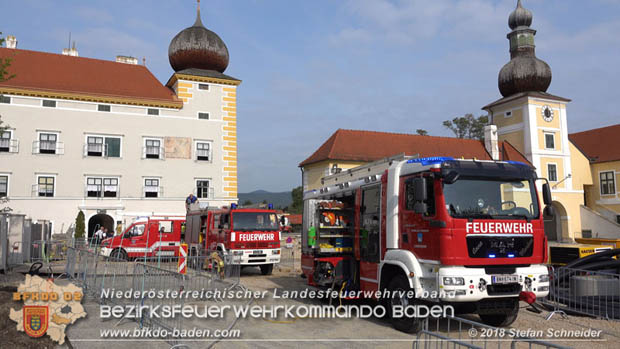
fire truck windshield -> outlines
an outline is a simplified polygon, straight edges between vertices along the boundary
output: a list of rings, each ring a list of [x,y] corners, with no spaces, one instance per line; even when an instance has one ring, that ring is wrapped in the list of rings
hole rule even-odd
[[[501,179],[468,177],[462,177],[452,184],[443,183],[443,191],[446,208],[452,217],[457,218],[509,219],[515,218],[522,219],[531,219],[539,217],[539,209],[533,182],[529,180],[519,180],[509,181]]]
[[[232,215],[233,229],[237,231],[270,231],[279,230],[279,226],[277,217],[275,213],[255,212],[233,212]]]

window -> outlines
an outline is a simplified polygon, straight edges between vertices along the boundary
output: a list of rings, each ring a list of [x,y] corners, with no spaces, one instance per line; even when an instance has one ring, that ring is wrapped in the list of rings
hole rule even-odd
[[[198,114],[198,118],[201,119],[208,120],[209,118],[209,113],[203,112],[199,112]]]
[[[118,179],[116,178],[104,178],[103,181],[104,185],[103,189],[103,193],[104,197],[117,197],[118,191]]]
[[[599,176],[600,176],[600,181],[601,195],[615,195],[616,192],[615,185],[614,171],[609,171],[605,172],[601,172]]]
[[[48,107],[55,108],[56,106],[56,101],[52,100],[43,100],[42,102],[42,106],[44,107]]]
[[[102,156],[105,154],[103,141],[103,137],[88,136],[87,139],[87,155],[90,156]]]
[[[7,197],[8,195],[8,176],[4,175],[5,176],[0,176],[0,198],[3,197]]]
[[[199,89],[202,90],[209,90],[209,85],[207,84],[199,84]]]
[[[145,139],[145,147],[144,152],[145,150],[144,157],[147,158],[153,159],[157,159],[161,158],[161,141],[157,139]]]
[[[128,230],[129,237],[142,236],[145,230],[145,224],[143,223],[141,224],[139,224],[135,225]]]
[[[9,152],[11,147],[11,136],[12,136],[10,131],[0,131],[0,152]]]
[[[11,97],[6,96],[2,95],[0,95],[0,103],[9,104],[11,103]]]
[[[100,105],[102,104],[98,105],[98,111],[103,112],[110,112],[111,110],[111,109],[110,105]]]
[[[158,229],[159,233],[172,233],[173,231],[173,221],[160,221],[158,225],[159,225]]]
[[[506,113],[505,111],[505,117],[508,118],[512,116],[512,112],[511,111],[507,111]]]
[[[149,115],[153,115],[155,116],[159,115],[159,109],[154,109],[150,108],[147,110],[147,114]]]
[[[118,178],[108,178],[92,177],[88,177],[87,180],[86,196],[99,198],[100,197],[117,197],[118,193]]]
[[[544,134],[545,138],[545,148],[548,149],[555,149],[554,134],[555,133],[546,133]]]
[[[102,179],[100,178],[87,178],[87,197],[101,197],[102,187]]]
[[[196,145],[196,159],[200,161],[210,161],[210,144],[206,142],[197,142]]]
[[[159,197],[160,188],[159,187],[159,179],[155,179],[147,178],[145,179],[144,188],[144,196],[148,198],[155,198]]]
[[[118,137],[94,136],[87,136],[87,142],[85,152],[85,156],[95,156],[120,157],[120,153],[121,139]]]
[[[53,133],[39,133],[39,153],[44,154],[56,154],[57,147],[57,143],[58,135]]]
[[[198,180],[196,181],[197,191],[197,195],[196,193],[197,198],[208,198],[209,196],[209,181],[207,180]]]
[[[555,164],[548,164],[547,166],[548,176],[548,180],[554,182],[558,180],[557,177],[557,165]]]
[[[53,197],[54,195],[54,191],[55,177],[41,176],[39,177],[38,178],[38,196],[41,197]]]

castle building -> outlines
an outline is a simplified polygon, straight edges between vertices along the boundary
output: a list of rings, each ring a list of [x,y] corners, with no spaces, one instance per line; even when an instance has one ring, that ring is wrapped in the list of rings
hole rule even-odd
[[[552,78],[551,67],[535,56],[535,31],[531,26],[533,14],[518,1],[515,10],[509,15],[508,24],[511,30],[507,37],[509,41],[510,60],[500,71],[497,83],[502,97],[482,108],[488,113],[490,125],[485,128],[485,141],[367,131],[338,130],[308,158],[300,163],[304,191],[322,187],[325,178],[341,171],[397,154],[426,156],[451,156],[457,158],[472,158],[482,160],[512,160],[524,162],[535,168],[538,176],[548,179],[552,192],[554,215],[545,219],[545,233],[550,241],[572,241],[576,238],[585,237],[620,238],[620,205],[617,184],[620,174],[620,148],[619,125],[569,135],[567,107],[570,99],[546,93]]]
[[[50,220],[55,234],[68,231],[80,210],[84,212],[89,236],[100,225],[113,231],[139,217],[154,215],[185,215],[184,200],[191,192],[204,204],[219,206],[237,202],[237,134],[236,95],[240,80],[224,74],[229,62],[229,53],[222,39],[202,24],[199,7],[195,23],[177,34],[171,41],[168,52],[169,60],[174,72],[165,85],[159,82],[148,69],[134,58],[119,56],[116,61],[110,61],[80,57],[75,47],[59,54],[18,49],[16,38],[11,37],[6,48],[0,48],[0,57],[12,59],[8,71],[15,77],[0,83],[0,113],[4,126],[10,126],[0,134],[0,197],[8,198],[6,205],[16,214],[25,214],[35,220]]]

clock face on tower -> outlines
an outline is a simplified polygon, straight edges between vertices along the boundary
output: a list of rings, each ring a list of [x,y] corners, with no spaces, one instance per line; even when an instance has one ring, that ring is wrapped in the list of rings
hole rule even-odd
[[[550,122],[553,120],[554,116],[553,110],[548,106],[546,105],[542,108],[541,113],[542,113],[542,117],[546,122]]]

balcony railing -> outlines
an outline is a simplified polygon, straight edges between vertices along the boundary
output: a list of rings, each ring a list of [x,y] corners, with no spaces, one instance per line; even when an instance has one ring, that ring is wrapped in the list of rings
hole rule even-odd
[[[16,139],[6,139],[2,138],[4,139],[0,139],[0,152],[18,153],[19,151],[19,141]]]
[[[197,149],[196,152],[197,160],[204,161],[210,161],[210,150],[206,149]]]
[[[84,145],[84,151],[83,153],[84,157],[90,156],[103,157],[107,157],[108,155],[108,148],[107,144],[100,144],[88,143]]]
[[[145,186],[143,187],[143,191],[144,197],[150,198],[149,197],[155,198],[156,197],[163,197],[163,187],[159,186]]]
[[[34,197],[53,197],[54,195],[54,187],[50,185],[33,185],[32,187],[32,191],[31,195]]]
[[[89,198],[115,198],[119,197],[119,185],[113,185],[91,184],[87,184],[85,187],[84,197]]]
[[[33,154],[56,154],[60,155],[64,154],[64,143],[56,141],[33,141]]]
[[[213,187],[210,187],[206,188],[201,188],[201,191],[197,188],[195,188],[193,194],[199,199],[212,199],[215,197],[214,193],[214,189]]]
[[[143,154],[142,158],[145,159],[164,159],[164,148],[160,146],[147,146],[143,147]]]

